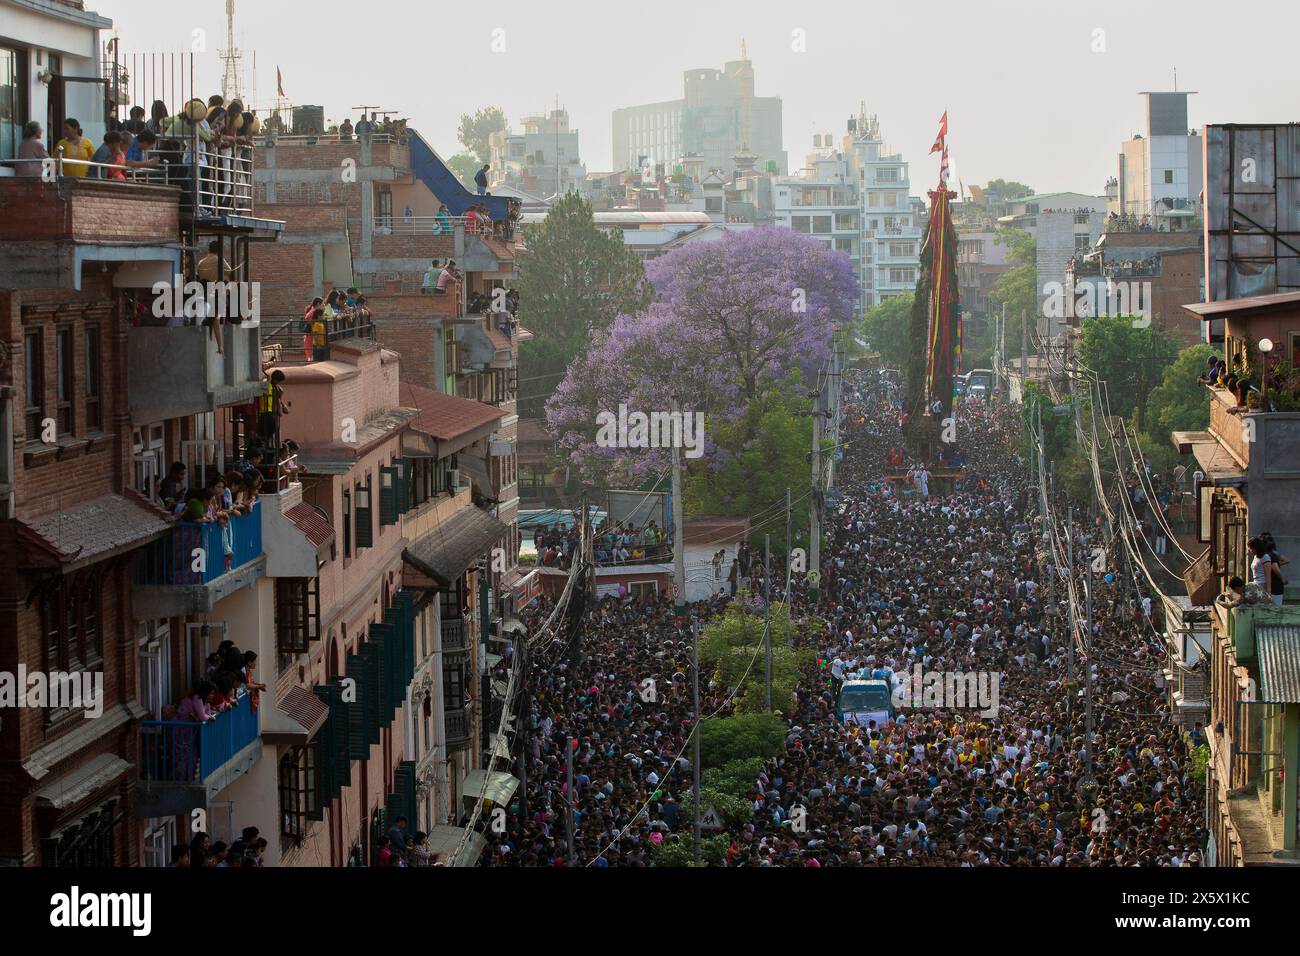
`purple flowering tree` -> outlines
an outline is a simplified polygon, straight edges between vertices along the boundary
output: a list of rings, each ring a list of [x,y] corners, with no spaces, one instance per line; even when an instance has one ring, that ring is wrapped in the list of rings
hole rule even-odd
[[[668,451],[603,447],[597,440],[601,413],[618,414],[620,406],[645,413],[670,411],[675,398],[683,411],[703,413],[713,426],[743,420],[752,404],[798,369],[809,381],[830,354],[834,332],[850,321],[860,291],[849,258],[806,236],[785,228],[767,227],[725,234],[719,241],[688,244],[647,264],[647,276],[656,293],[651,306],[641,314],[620,316],[569,366],[566,377],[547,406],[548,425],[588,480],[634,481],[663,469],[669,459]],[[725,461],[729,450],[706,441],[702,457],[714,467]]]

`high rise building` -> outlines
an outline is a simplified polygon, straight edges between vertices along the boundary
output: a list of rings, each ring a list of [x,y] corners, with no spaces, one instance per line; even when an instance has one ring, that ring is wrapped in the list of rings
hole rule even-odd
[[[919,261],[922,233],[909,197],[910,183],[909,166],[900,153],[890,152],[882,137],[877,116],[866,114],[863,106],[858,116],[849,118],[844,147],[858,188],[861,217],[861,234],[859,271],[865,309],[894,296],[913,292],[919,275]]]
[[[505,186],[545,198],[572,191],[585,191],[587,170],[580,157],[579,132],[571,128],[568,111],[558,108],[547,114],[522,117],[523,132],[498,131],[489,138],[491,150],[491,180],[494,193]]]
[[[684,72],[684,95],[679,99],[617,109],[613,115],[613,168],[620,170],[638,169],[647,163],[670,163],[683,155],[702,155],[706,171],[719,170],[729,176],[733,171],[734,158],[746,150],[756,158],[758,168],[786,175],[789,163],[783,147],[781,98],[755,96],[755,72],[742,47],[742,59],[726,63],[722,69],[694,69]]]
[[[1162,230],[1177,230],[1180,226],[1177,220],[1194,218],[1199,212],[1199,195],[1202,184],[1202,137],[1188,126],[1188,92],[1146,92],[1146,135],[1138,134],[1122,144],[1118,159],[1117,193],[1114,211],[1141,219],[1149,217],[1153,227]]]

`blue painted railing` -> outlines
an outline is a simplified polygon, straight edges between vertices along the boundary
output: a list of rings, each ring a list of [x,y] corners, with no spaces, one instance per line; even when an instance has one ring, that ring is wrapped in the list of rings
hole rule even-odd
[[[257,738],[260,732],[259,713],[252,708],[252,696],[246,693],[231,710],[218,714],[216,720],[201,724],[191,721],[141,721],[141,779],[155,782],[198,783],[206,779]]]
[[[142,551],[137,560],[135,571],[135,584],[141,586],[179,587],[210,584],[227,573],[252,563],[262,555],[262,509],[259,501],[250,514],[230,517],[227,528],[217,523],[200,524],[180,521],[167,536]],[[194,570],[196,562],[195,551],[201,549],[204,555],[203,571]],[[233,549],[228,568],[226,562],[226,547],[228,543]]]

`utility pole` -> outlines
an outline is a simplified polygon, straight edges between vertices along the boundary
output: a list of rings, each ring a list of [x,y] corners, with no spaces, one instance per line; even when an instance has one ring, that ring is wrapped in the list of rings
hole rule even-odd
[[[770,715],[772,708],[772,654],[771,631],[770,542],[770,534],[765,534],[764,575],[765,623],[764,639],[766,661],[765,668],[765,704],[766,710]]]
[[[693,735],[693,756],[692,760],[693,784],[694,822],[693,828],[694,860],[698,866],[701,861],[701,792],[700,783],[701,775],[700,708],[699,685],[699,637],[698,622],[692,619],[693,657],[693,710],[694,714]]]
[[[528,635],[515,637],[519,648],[519,653],[514,665],[521,668],[520,709],[520,726],[525,732],[518,734],[519,752],[518,760],[520,787],[521,826],[530,818],[528,796],[528,764],[529,754],[527,740],[528,735],[526,731],[528,718],[531,710],[531,703],[528,690],[529,674],[529,644]]]
[[[823,428],[821,405],[822,389],[814,396],[812,454],[812,491],[810,499],[809,585],[812,599],[816,601],[820,580],[820,510],[822,491],[822,472],[821,451]]]
[[[1026,385],[1029,380],[1027,363],[1028,351],[1028,317],[1027,313],[1022,312],[1021,344],[1020,355],[1020,385],[1022,397],[1022,402]]]
[[[792,569],[792,490],[787,487],[786,500],[786,553],[785,560],[787,573],[785,582],[784,599],[787,609],[787,617],[789,617],[791,603]]]
[[[1070,689],[1066,701],[1067,728],[1072,726],[1072,703],[1075,693],[1073,685],[1075,670],[1074,656],[1077,633],[1077,622],[1075,617],[1074,602],[1067,590],[1067,598],[1069,598],[1069,638],[1067,650],[1068,685]],[[1074,582],[1073,545],[1073,528],[1072,505],[1067,511],[1067,571],[1071,588]]]
[[[574,815],[577,803],[574,788],[574,751],[578,744],[577,740],[566,735],[567,749],[566,826],[567,837],[568,866],[576,866],[577,861],[574,845]]]
[[[1085,748],[1085,775],[1090,778],[1092,773],[1093,696],[1093,682],[1092,677],[1094,664],[1093,655],[1093,602],[1092,561],[1087,561],[1086,586],[1086,667],[1085,678],[1086,698],[1085,721],[1086,725]]]
[[[674,599],[675,613],[679,618],[685,614],[686,600],[685,549],[684,540],[681,459],[681,450],[678,443],[674,443],[672,458],[672,503],[674,530],[674,584],[675,592]],[[673,399],[673,411],[675,415],[680,411],[678,401]]]

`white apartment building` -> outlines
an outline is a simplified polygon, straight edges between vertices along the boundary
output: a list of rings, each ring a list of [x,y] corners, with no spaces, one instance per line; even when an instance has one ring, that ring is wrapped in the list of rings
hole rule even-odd
[[[587,170],[580,157],[579,131],[571,128],[568,110],[555,109],[548,115],[530,115],[522,118],[523,132],[501,131],[490,135],[491,165],[490,177],[493,194],[499,194],[502,187],[515,189],[545,198],[573,191],[583,192],[586,188]]]
[[[1146,135],[1137,135],[1122,144],[1118,159],[1116,211],[1140,218],[1149,217],[1156,231],[1178,231],[1181,225],[1177,220],[1190,219],[1199,214],[1199,196],[1203,181],[1203,155],[1202,138],[1198,132],[1188,128],[1188,92],[1142,93],[1146,100]]]
[[[860,213],[859,273],[863,294],[863,309],[869,308],[889,298],[914,292],[919,275],[919,259],[923,236],[909,194],[910,187],[909,166],[900,153],[891,153],[883,142],[877,117],[862,110],[857,118],[850,118],[845,142],[850,174],[856,178]]]
[[[808,155],[802,177],[772,177],[772,222],[811,236],[830,248],[848,255],[853,261],[856,274],[861,278],[862,217],[855,174],[849,156],[831,145],[831,134],[819,135],[814,138],[814,152]]]
[[[112,21],[84,8],[82,0],[0,0],[0,161],[16,158],[24,124],[33,119],[44,125],[46,147],[51,151],[62,135],[62,122],[70,116],[79,120],[85,136],[98,146],[105,132],[105,89],[99,33],[112,28]],[[0,176],[13,176],[14,168],[0,166]]]

